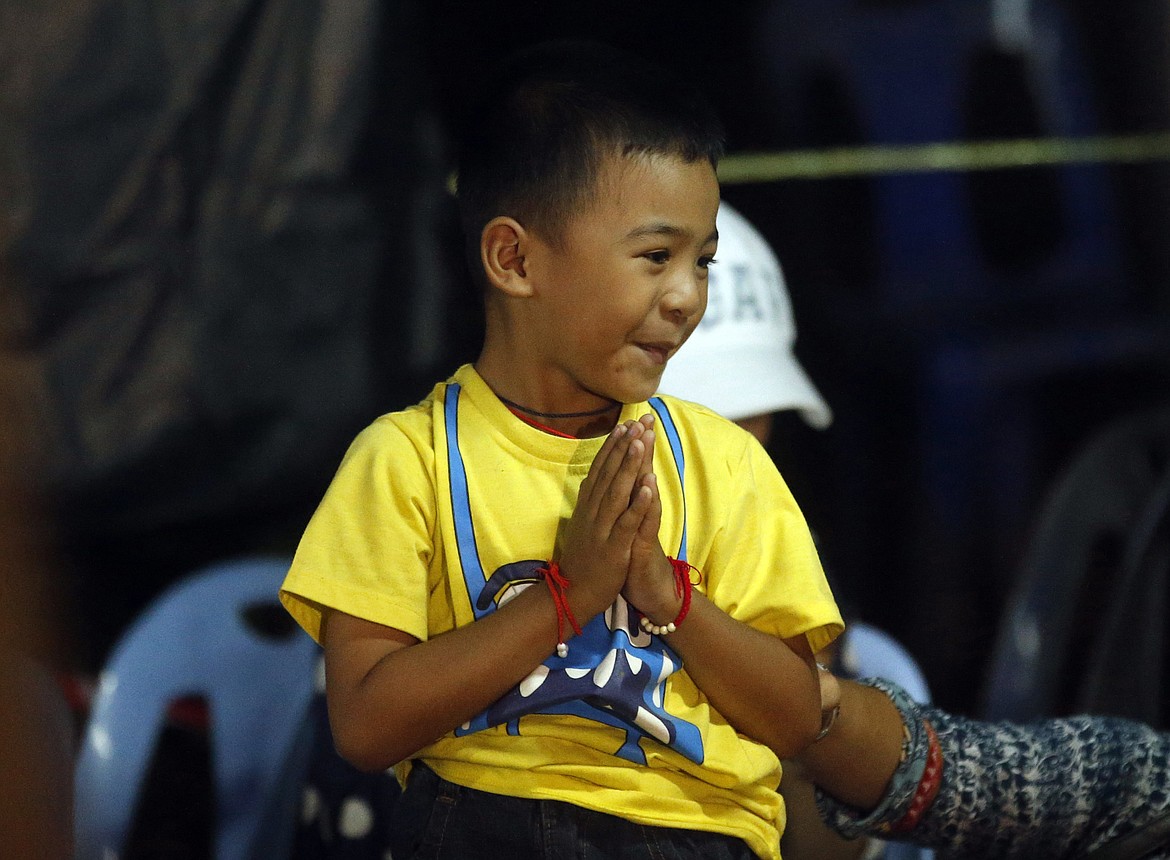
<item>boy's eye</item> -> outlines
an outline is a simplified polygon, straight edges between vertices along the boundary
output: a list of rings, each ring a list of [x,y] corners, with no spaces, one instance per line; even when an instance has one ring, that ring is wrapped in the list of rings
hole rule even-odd
[[[669,262],[670,256],[669,252],[665,250],[650,251],[644,256],[652,262],[658,265],[664,265]]]
[[[708,268],[718,262],[714,256],[707,255],[699,258],[698,262],[698,266],[703,269],[710,269]]]

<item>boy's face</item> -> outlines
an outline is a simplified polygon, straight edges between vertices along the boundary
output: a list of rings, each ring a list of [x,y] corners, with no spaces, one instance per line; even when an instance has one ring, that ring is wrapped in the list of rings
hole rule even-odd
[[[694,330],[707,304],[707,267],[717,248],[716,216],[720,194],[715,172],[706,160],[691,162],[665,155],[636,155],[612,157],[603,164],[594,201],[567,223],[558,247],[543,243],[525,260],[535,278],[540,298],[539,323],[546,367],[555,377],[549,380],[570,399],[580,400],[585,392],[624,402],[642,401],[655,393],[667,360]]]

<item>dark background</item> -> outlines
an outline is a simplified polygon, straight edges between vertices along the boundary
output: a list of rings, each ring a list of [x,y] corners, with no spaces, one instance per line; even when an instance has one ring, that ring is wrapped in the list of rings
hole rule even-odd
[[[1077,137],[1170,129],[1170,23],[1164,2],[1030,2],[1026,29],[997,30],[988,3],[968,0],[797,0],[731,3],[344,2],[279,0],[163,4],[150,0],[25,3],[4,12],[3,148],[4,264],[19,309],[2,321],[8,352],[40,377],[43,459],[28,466],[43,476],[73,594],[80,661],[94,666],[131,615],[170,581],[212,559],[257,550],[290,551],[351,436],[374,416],[416,400],[477,348],[477,317],[466,287],[446,183],[450,134],[469,83],[502,53],[538,39],[569,35],[607,39],[645,54],[703,86],[726,120],[730,153],[1025,137]],[[799,327],[798,354],[837,415],[830,430],[815,432],[787,414],[773,452],[818,535],[828,571],[848,608],[899,636],[921,662],[940,703],[962,711],[976,708],[987,653],[1044,492],[1088,434],[1119,414],[1170,399],[1170,175],[1165,161],[726,184],[724,194],[770,238],[785,269]]]

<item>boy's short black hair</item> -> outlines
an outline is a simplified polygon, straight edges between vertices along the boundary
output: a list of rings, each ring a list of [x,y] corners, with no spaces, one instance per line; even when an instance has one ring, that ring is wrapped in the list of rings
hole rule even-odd
[[[479,277],[479,238],[484,225],[498,215],[510,215],[551,243],[558,243],[571,214],[593,195],[602,160],[611,154],[668,154],[690,161],[705,159],[715,166],[723,152],[724,136],[721,122],[701,91],[665,70],[616,47],[596,42],[562,40],[537,44],[512,55],[482,84],[480,94],[466,113],[459,139],[457,185],[460,211],[472,272]]]

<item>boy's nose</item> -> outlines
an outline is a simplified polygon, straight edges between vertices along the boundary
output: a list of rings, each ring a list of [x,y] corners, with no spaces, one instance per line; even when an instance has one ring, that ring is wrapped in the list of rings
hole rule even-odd
[[[676,278],[663,297],[663,305],[666,312],[680,322],[685,322],[702,313],[705,308],[707,299],[707,279],[698,275],[689,275]]]

